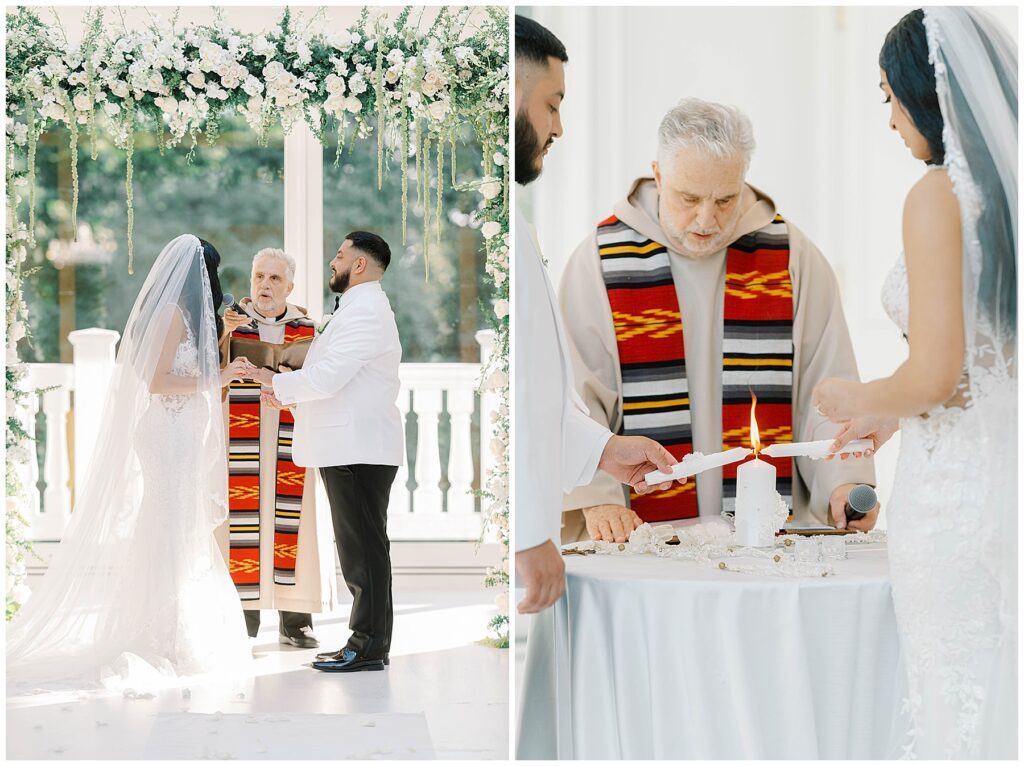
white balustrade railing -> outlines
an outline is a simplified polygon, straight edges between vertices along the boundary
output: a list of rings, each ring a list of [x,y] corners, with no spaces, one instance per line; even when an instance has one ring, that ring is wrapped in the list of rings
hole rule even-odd
[[[415,437],[407,446],[408,462],[400,468],[390,494],[388,534],[395,540],[476,540],[483,524],[474,490],[490,463],[490,437],[494,396],[476,394],[482,365],[471,363],[407,363],[400,366],[401,387],[397,404],[409,431],[410,418],[415,418]],[[29,395],[20,417],[29,433],[36,434],[36,420],[41,407],[44,419],[45,447],[42,463],[43,489],[39,490],[40,473],[35,460],[22,468],[23,485],[29,489],[29,512],[33,540],[59,540],[71,515],[72,487],[83,481],[99,432],[99,417],[109,384],[118,333],[94,328],[76,331],[68,335],[74,349],[72,364],[29,364],[25,387],[30,390],[49,389],[40,397]],[[488,330],[476,334],[484,361],[491,350],[494,335]],[[479,451],[474,461],[473,433],[478,432]],[[322,488],[318,491],[318,502],[327,507]],[[448,444],[446,461],[441,445]],[[74,432],[69,440],[69,419]],[[472,416],[479,412],[477,428]]]

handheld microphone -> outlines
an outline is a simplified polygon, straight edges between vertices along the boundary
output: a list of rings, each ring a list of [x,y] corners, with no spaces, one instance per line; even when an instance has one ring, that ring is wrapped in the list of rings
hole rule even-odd
[[[234,296],[230,293],[224,293],[222,299],[222,307],[230,308],[237,313],[244,313],[239,305],[235,301]]]
[[[875,490],[868,485],[860,484],[851,489],[845,508],[846,519],[851,521],[861,519],[874,508],[877,502],[877,496]]]

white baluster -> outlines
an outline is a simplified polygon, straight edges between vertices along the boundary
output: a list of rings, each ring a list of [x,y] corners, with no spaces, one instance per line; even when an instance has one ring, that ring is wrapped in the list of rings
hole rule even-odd
[[[431,386],[413,389],[413,406],[418,418],[418,428],[415,477],[417,485],[413,494],[413,509],[415,514],[438,513],[442,511],[443,494],[440,487],[441,473],[438,426],[442,403],[441,388]]]
[[[491,447],[491,443],[495,433],[494,419],[498,409],[499,397],[495,392],[486,391],[481,394],[480,403],[480,457],[481,485],[486,489],[495,464],[495,458]],[[485,369],[488,362],[493,352],[495,336],[494,330],[481,330],[476,333],[475,338],[480,346],[481,364],[481,369]],[[493,542],[497,540],[497,532],[491,528],[485,536],[485,542]],[[482,511],[486,511],[486,502],[482,507]]]
[[[73,353],[75,401],[74,417],[75,439],[75,486],[81,486],[92,458],[101,425],[101,418],[115,359],[115,347],[120,335],[115,331],[93,328],[69,332],[68,339],[74,349]]]
[[[70,392],[65,386],[46,392],[42,395],[47,437],[43,467],[46,486],[43,495],[43,509],[33,527],[33,538],[37,540],[60,540],[70,518],[71,504],[69,481],[70,473],[67,439],[67,415],[70,409]]]
[[[474,471],[471,435],[472,415],[474,408],[474,392],[471,384],[464,384],[448,389],[447,408],[451,418],[451,433],[448,472],[450,487],[448,494],[448,514],[473,514],[475,510],[475,500],[472,490]]]
[[[398,471],[391,489],[388,508],[389,519],[399,514],[408,514],[412,511],[410,493],[407,486],[409,476],[407,459],[403,459],[402,465],[398,467]],[[404,436],[407,419],[410,408],[410,399],[409,390],[403,385],[400,389],[396,403],[401,415],[402,431]],[[406,458],[405,453],[402,458]]]
[[[494,465],[495,460],[491,448],[491,442],[494,435],[494,424],[493,419],[498,407],[498,394],[488,391],[481,393],[480,434],[480,462],[482,483],[486,485],[487,478]],[[493,330],[480,330],[474,336],[480,346],[481,369],[486,369],[487,364],[493,352],[495,334]]]
[[[27,503],[21,508],[25,520],[30,526],[34,526],[40,512],[40,494],[38,488],[39,472],[36,449],[36,419],[40,404],[39,398],[33,391],[29,391],[18,406],[16,416],[29,438],[25,444],[30,456],[27,462],[17,466],[17,474]],[[23,388],[33,389],[37,386],[32,381],[30,365],[29,375],[23,384]]]

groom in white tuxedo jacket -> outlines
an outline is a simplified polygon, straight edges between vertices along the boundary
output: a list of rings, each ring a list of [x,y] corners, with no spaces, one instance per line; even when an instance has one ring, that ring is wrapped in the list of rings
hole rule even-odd
[[[390,261],[390,249],[382,237],[361,230],[348,235],[332,261],[330,288],[341,295],[335,313],[327,318],[310,347],[302,370],[274,374],[262,369],[256,379],[274,390],[263,395],[270,406],[295,406],[295,426],[292,452],[295,465],[319,467],[330,504],[342,574],[354,599],[349,623],[352,634],[344,648],[319,655],[313,667],[330,673],[383,669],[388,662],[393,617],[389,547],[386,529],[388,500],[393,482],[404,455],[402,418],[396,405],[402,351],[395,318],[380,281]]]
[[[677,462],[665,448],[649,438],[616,435],[590,418],[573,384],[573,366],[558,307],[532,228],[516,209],[513,330],[515,398],[513,443],[515,472],[513,492],[517,578],[527,591],[517,609],[522,613],[536,613],[556,602],[564,587],[564,568],[557,542],[560,537],[562,492],[591,481],[599,467],[640,492],[648,490],[642,476],[653,469],[667,471]],[[564,90],[565,47],[546,29],[530,19],[516,15],[516,182],[523,186],[538,178],[547,148],[562,132],[558,112]]]

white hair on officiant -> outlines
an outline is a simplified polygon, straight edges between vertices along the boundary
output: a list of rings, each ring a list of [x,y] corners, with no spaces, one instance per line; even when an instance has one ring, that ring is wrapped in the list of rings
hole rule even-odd
[[[749,168],[750,160],[755,147],[752,125],[748,117],[735,107],[709,102],[696,98],[684,98],[664,116],[659,126],[657,156],[658,164],[663,167],[669,164],[678,150],[685,148],[698,148],[708,156],[716,159],[743,158],[744,168]]]
[[[258,260],[263,257],[275,258],[284,262],[286,266],[286,275],[289,282],[294,282],[294,278],[296,267],[296,263],[294,258],[283,250],[276,248],[263,248],[256,253],[253,258],[253,269],[255,269],[255,265]]]

